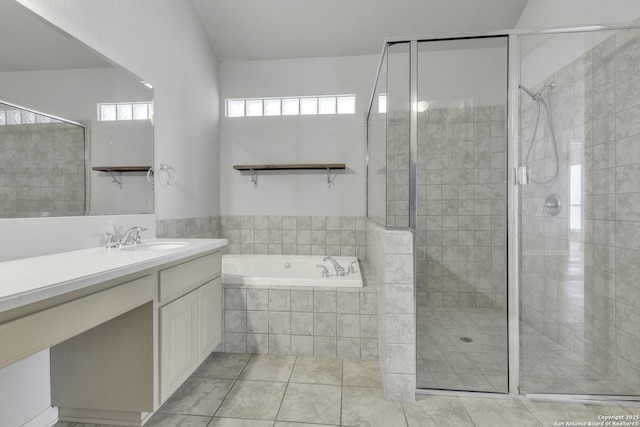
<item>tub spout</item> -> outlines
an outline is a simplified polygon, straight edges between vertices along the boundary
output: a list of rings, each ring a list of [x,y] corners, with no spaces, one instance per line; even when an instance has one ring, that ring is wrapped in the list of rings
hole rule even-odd
[[[326,278],[329,276],[329,272],[326,266],[325,265],[317,264],[316,267],[322,268],[322,278]]]
[[[345,276],[346,274],[345,270],[338,262],[335,258],[331,256],[328,256],[322,259],[325,261],[329,260],[333,265],[336,271],[336,275],[339,276]]]

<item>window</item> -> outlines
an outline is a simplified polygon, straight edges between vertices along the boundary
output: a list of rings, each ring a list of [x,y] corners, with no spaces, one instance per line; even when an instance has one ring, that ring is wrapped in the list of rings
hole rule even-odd
[[[386,94],[380,94],[378,98],[378,112],[381,113],[386,113],[387,111],[387,98]]]
[[[50,117],[27,110],[13,109],[0,110],[0,126],[5,125],[37,124],[48,123],[58,123],[59,121]]]
[[[308,96],[277,98],[264,98],[226,99],[226,117],[288,116],[297,115],[324,115],[347,114],[355,114],[355,109],[356,95],[331,95],[329,96]]]
[[[153,116],[153,106],[152,102],[122,102],[118,103],[100,103],[97,105],[98,109],[98,121],[115,121],[150,120]]]

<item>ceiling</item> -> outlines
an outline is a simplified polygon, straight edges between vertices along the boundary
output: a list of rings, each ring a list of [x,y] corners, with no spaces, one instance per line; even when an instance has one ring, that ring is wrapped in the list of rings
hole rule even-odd
[[[364,55],[381,53],[384,38],[393,37],[435,35],[451,33],[482,32],[514,28],[528,0],[193,0],[220,60],[261,60],[314,57]]]

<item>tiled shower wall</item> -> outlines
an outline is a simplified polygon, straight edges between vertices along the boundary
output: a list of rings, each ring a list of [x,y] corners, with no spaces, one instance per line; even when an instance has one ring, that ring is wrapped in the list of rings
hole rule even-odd
[[[378,313],[378,358],[383,380],[385,397],[390,400],[403,401],[414,401],[416,385],[416,338],[413,254],[413,235],[410,231],[388,230],[369,220],[367,224],[367,248],[369,256],[365,266],[367,284],[377,289]]]
[[[640,390],[640,365],[637,358],[640,345],[640,225],[640,60],[640,38],[636,32],[620,31],[544,81],[556,81],[556,87],[546,94],[552,109],[560,155],[560,176],[554,183],[545,185],[530,184],[522,187],[522,266],[523,320],[557,342],[583,356],[585,361],[594,365],[591,375],[618,380],[633,390]],[[532,155],[532,172],[544,168],[546,176],[553,173],[553,161],[548,133],[545,152],[537,146]],[[523,141],[529,143],[535,119],[534,103],[523,97],[522,111]],[[542,214],[541,207],[549,193],[559,193],[565,207],[557,218]],[[576,212],[572,219],[568,212],[570,203]],[[572,180],[575,196],[569,197]],[[569,175],[570,165],[577,172]]]
[[[505,106],[482,106],[484,107],[432,108],[418,115],[417,189],[418,193],[416,244],[417,306],[503,308],[506,304],[506,210],[507,206],[505,177],[506,163]]]
[[[85,144],[83,128],[65,123],[34,123],[32,124],[9,124],[0,126],[0,195],[0,217],[76,216],[85,214]]]
[[[409,152],[410,148],[409,141],[409,111],[395,110],[386,113],[386,165],[384,165],[386,173],[386,226],[394,228],[409,228],[409,177],[410,157]]]
[[[365,234],[365,218],[352,216],[276,216],[245,215],[241,216],[221,216],[221,237],[227,239],[229,243],[226,252],[237,254],[268,254],[338,256],[355,256],[363,260],[366,254],[365,247],[366,243]]]

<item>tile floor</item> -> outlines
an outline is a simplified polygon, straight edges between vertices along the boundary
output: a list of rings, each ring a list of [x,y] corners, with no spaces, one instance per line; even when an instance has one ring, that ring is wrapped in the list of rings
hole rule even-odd
[[[640,415],[640,407],[600,406],[577,403],[554,404],[520,399],[474,398],[432,396],[423,396],[415,404],[384,401],[377,361],[369,361],[304,357],[221,353],[213,353],[153,417],[146,426],[153,427],[298,427],[357,426],[380,427],[451,427],[554,426],[554,422],[569,421],[596,422],[598,415]],[[59,427],[70,427],[68,423],[58,423]]]
[[[442,308],[420,307],[417,323],[418,356],[417,365],[417,383],[419,388],[497,392],[506,392],[508,388],[507,370],[508,356],[506,314],[501,310],[474,308]],[[633,395],[637,393],[594,368],[591,364],[585,362],[583,357],[555,342],[528,325],[522,325],[523,344],[523,386],[528,393],[580,394],[603,395]],[[461,341],[462,337],[472,338],[473,342]]]

